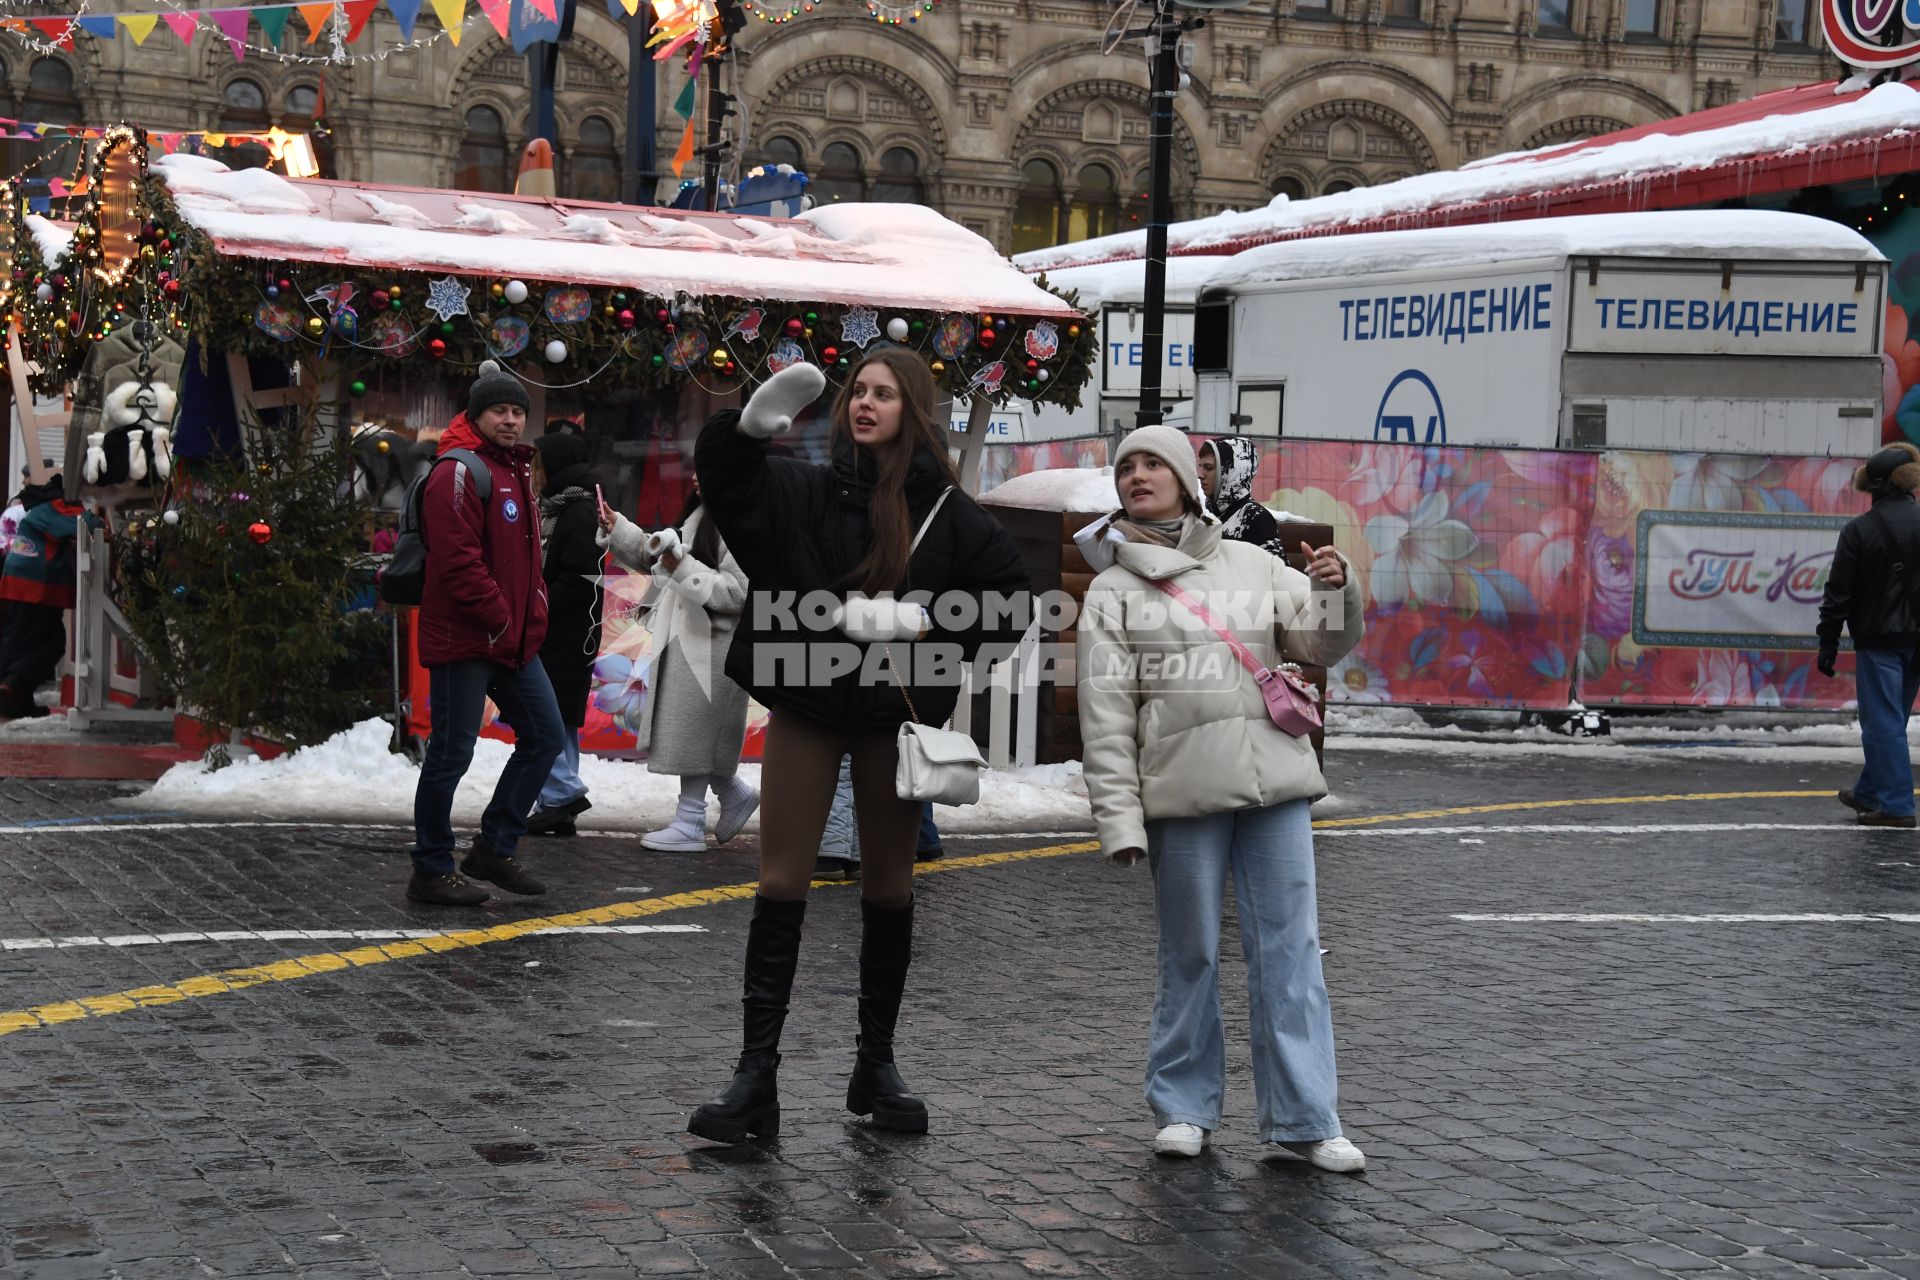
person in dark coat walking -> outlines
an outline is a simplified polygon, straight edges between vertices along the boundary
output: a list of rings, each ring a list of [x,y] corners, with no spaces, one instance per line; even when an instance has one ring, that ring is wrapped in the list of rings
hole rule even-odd
[[[1817,668],[1827,677],[1835,676],[1842,626],[1850,633],[1854,645],[1856,696],[1865,762],[1854,787],[1838,791],[1839,801],[1855,811],[1858,825],[1915,828],[1915,800],[1906,726],[1920,688],[1920,544],[1920,508],[1913,496],[1920,487],[1920,448],[1903,442],[1879,450],[1854,475],[1854,488],[1871,496],[1870,510],[1850,521],[1840,532],[1819,612]]]
[[[592,672],[601,642],[604,597],[601,582],[601,551],[596,542],[597,511],[588,440],[571,432],[550,432],[534,442],[545,476],[538,509],[544,546],[543,575],[548,597],[548,631],[539,653],[567,733],[527,824],[528,835],[575,836],[577,817],[591,806],[579,769],[579,733],[584,725]]]
[[[1258,546],[1285,560],[1287,552],[1272,511],[1252,498],[1252,491],[1259,464],[1259,451],[1252,439],[1228,436],[1204,442],[1197,451],[1196,464],[1198,477],[1209,506],[1221,523],[1221,537]]]
[[[65,613],[75,605],[76,541],[97,519],[79,505],[63,501],[63,479],[57,472],[42,486],[25,485],[18,498],[24,511],[6,548],[0,550],[0,604],[5,608],[4,625],[0,625],[0,720],[33,716],[41,712],[35,701],[36,689],[53,678],[67,645]]]
[[[811,365],[795,365],[769,378],[741,412],[712,417],[696,442],[696,468],[709,513],[750,581],[747,606],[728,656],[726,672],[771,711],[763,752],[760,878],[747,938],[742,1051],[728,1089],[692,1113],[688,1131],[723,1143],[778,1134],[777,1066],[809,887],[842,756],[849,753],[863,857],[857,1051],[846,1106],[882,1128],[924,1133],[928,1114],[894,1066],[894,1035],[910,957],[914,913],[913,870],[922,806],[896,793],[897,730],[909,718],[938,727],[950,716],[958,698],[959,663],[990,643],[1011,649],[1030,612],[1029,576],[1006,530],[960,489],[935,412],[935,386],[926,360],[906,348],[881,348],[855,365],[833,405],[830,466],[770,457],[768,443],[824,390],[825,377]]]

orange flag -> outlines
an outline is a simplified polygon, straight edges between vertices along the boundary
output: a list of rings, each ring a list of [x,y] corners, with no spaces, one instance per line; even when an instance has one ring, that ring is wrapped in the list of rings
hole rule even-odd
[[[680,178],[685,167],[692,159],[694,152],[694,122],[690,120],[687,125],[671,162],[673,173],[676,179]]]
[[[315,43],[330,22],[334,7],[334,3],[303,3],[296,7],[309,29],[308,44]]]

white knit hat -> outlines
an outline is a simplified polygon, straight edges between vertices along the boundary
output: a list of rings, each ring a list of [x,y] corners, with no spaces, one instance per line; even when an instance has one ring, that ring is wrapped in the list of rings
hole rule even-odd
[[[1191,500],[1193,508],[1202,513],[1206,523],[1217,523],[1217,517],[1211,512],[1200,486],[1193,443],[1186,433],[1165,425],[1148,425],[1136,429],[1123,439],[1113,459],[1115,470],[1131,453],[1144,452],[1158,458],[1174,472],[1183,491]]]

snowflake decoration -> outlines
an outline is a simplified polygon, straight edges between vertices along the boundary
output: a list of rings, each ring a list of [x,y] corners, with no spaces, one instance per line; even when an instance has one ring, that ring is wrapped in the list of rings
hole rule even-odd
[[[880,334],[876,313],[872,308],[856,307],[848,310],[843,316],[840,323],[843,340],[861,350],[869,343],[879,338]]]
[[[461,285],[452,275],[430,283],[427,308],[436,314],[443,323],[454,317],[469,314],[468,298],[471,291],[469,287]]]

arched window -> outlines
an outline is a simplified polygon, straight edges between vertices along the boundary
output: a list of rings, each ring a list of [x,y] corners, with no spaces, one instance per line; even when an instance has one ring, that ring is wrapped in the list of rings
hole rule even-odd
[[[581,123],[578,140],[572,159],[570,185],[573,195],[580,199],[615,202],[619,199],[621,157],[616,149],[614,128],[604,117],[587,115]]]
[[[1305,184],[1297,178],[1290,176],[1278,176],[1270,183],[1270,190],[1274,196],[1284,195],[1293,200],[1303,199],[1307,195]]]
[[[1350,180],[1342,178],[1338,178],[1327,181],[1322,189],[1322,195],[1331,195],[1353,190],[1358,184]]]
[[[318,91],[315,86],[300,84],[289,89],[284,100],[286,126],[291,130],[298,127],[303,127],[313,119],[318,101]]]
[[[456,162],[454,184],[456,188],[470,191],[511,192],[514,177],[509,170],[509,150],[503,118],[492,107],[474,106],[465,113],[465,131]]]
[[[316,113],[323,109],[319,88],[313,85],[297,84],[288,90],[283,100],[282,126],[290,132],[309,134],[321,178],[335,177],[334,155],[330,133]]]
[[[1068,216],[1067,240],[1076,241],[1111,234],[1119,228],[1119,194],[1113,173],[1103,165],[1091,164],[1082,168],[1077,176],[1075,189]]]
[[[865,198],[865,190],[861,157],[853,145],[837,142],[828,145],[823,151],[820,169],[812,176],[811,191],[817,204],[823,205],[838,202],[859,202]]]
[[[271,125],[264,92],[259,84],[250,79],[239,78],[230,82],[223,92],[219,130],[224,133],[247,132],[265,132]],[[267,167],[271,155],[265,147],[257,143],[228,144],[225,160],[231,168]]]
[[[773,136],[764,144],[759,163],[770,168],[784,164],[801,171],[805,170],[804,151],[798,142],[788,136]]]
[[[1031,159],[1022,168],[1023,184],[1016,201],[1012,242],[1013,252],[1018,253],[1053,246],[1061,241],[1064,200],[1058,173],[1053,165],[1044,159]]]
[[[43,56],[31,63],[27,93],[21,104],[21,117],[27,121],[63,124],[84,124],[83,106],[76,92],[72,68],[64,60]],[[22,142],[22,163],[34,161],[34,172],[41,177],[66,177],[72,174],[81,156],[81,143],[77,140],[44,139],[39,142]]]
[[[879,173],[873,185],[872,198],[875,202],[923,203],[923,188],[919,175],[919,159],[915,153],[905,148],[895,147],[887,150],[880,156]]]

